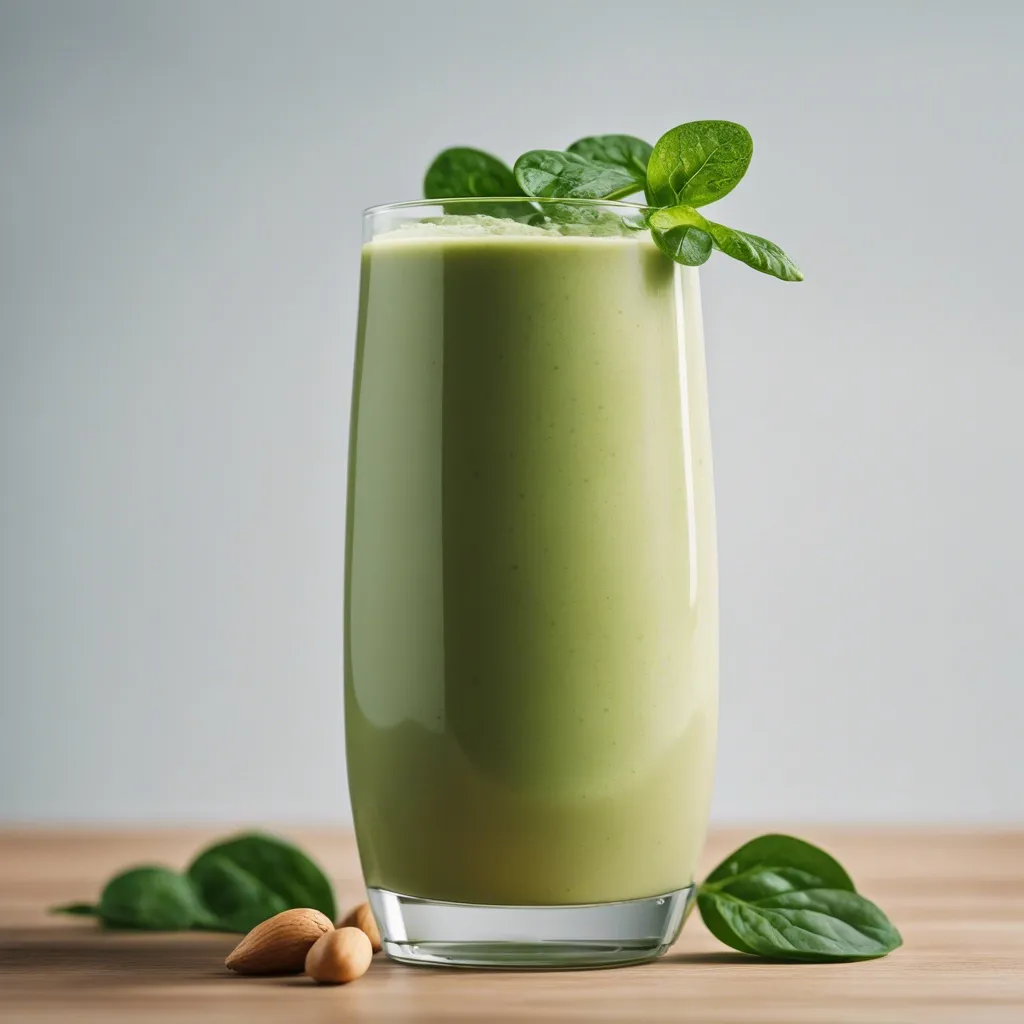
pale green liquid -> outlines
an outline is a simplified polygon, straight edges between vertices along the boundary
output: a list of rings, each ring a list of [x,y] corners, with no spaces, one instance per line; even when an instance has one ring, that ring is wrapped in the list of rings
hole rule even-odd
[[[349,777],[358,841],[367,884],[421,897],[472,903],[553,904],[615,901],[667,892],[690,884],[703,843],[712,781],[717,709],[717,569],[703,345],[695,271],[684,277],[647,242],[630,239],[486,237],[379,240],[364,247],[351,451],[346,602],[346,704]]]

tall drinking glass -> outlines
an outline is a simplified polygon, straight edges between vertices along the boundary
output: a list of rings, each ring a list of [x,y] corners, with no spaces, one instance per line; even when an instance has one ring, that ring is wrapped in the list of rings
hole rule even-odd
[[[672,944],[692,902],[694,873],[705,836],[716,740],[718,655],[717,570],[711,450],[698,272],[666,259],[643,228],[643,209],[629,204],[511,199],[399,204],[368,210],[365,221],[350,449],[345,610],[345,702],[349,781],[362,868],[387,953],[407,962],[486,966],[587,966],[645,961]]]

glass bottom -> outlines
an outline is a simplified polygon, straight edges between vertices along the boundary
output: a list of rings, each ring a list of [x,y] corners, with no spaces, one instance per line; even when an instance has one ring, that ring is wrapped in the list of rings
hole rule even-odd
[[[367,891],[381,933],[383,949],[393,959],[410,964],[507,969],[567,969],[617,966],[647,962],[663,954],[675,940],[694,902],[695,886],[643,899],[600,904],[553,906],[503,906],[451,903],[411,897],[375,887]]]

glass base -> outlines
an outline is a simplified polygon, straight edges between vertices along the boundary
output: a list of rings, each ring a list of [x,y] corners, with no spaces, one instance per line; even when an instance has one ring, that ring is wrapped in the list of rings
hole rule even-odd
[[[617,966],[645,962],[662,955],[675,940],[694,901],[695,886],[643,899],[600,904],[553,906],[503,906],[450,903],[412,897],[377,888],[369,888],[369,898],[381,932],[383,948],[391,958],[405,963],[463,967],[525,969],[564,969]]]

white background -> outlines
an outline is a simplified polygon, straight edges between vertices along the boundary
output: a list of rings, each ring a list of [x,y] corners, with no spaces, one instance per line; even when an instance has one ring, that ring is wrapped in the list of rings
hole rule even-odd
[[[685,119],[728,118],[750,126],[757,149],[747,180],[718,209],[718,218],[777,240],[805,267],[806,284],[786,286],[716,256],[703,272],[719,509],[722,601],[722,724],[715,816],[720,820],[1024,821],[1024,633],[1022,257],[1024,6],[1016,3],[678,3],[423,3],[0,0],[0,818],[17,821],[329,822],[347,819],[340,674],[345,456],[362,207],[417,196],[426,164],[445,145],[474,144],[512,158],[527,148],[560,147],[582,134],[623,131],[651,138]]]

